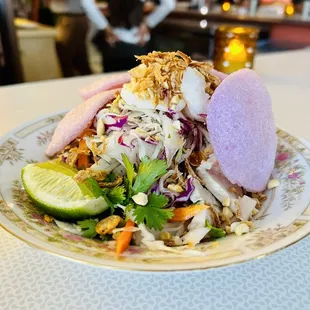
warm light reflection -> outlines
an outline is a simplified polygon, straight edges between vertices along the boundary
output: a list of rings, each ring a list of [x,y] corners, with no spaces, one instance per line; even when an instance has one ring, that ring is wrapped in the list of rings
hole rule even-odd
[[[231,4],[228,2],[224,2],[222,5],[222,10],[226,12],[230,10]]]
[[[246,32],[246,29],[242,27],[235,27],[233,31],[234,31],[235,34],[242,34]]]
[[[230,52],[232,56],[240,55],[241,53],[245,54],[245,48],[243,44],[238,40],[235,39],[231,41],[228,46],[229,52]]]
[[[294,14],[295,10],[293,5],[292,4],[288,4],[290,5],[287,5],[285,10],[286,14],[286,15],[291,16]]]
[[[202,6],[200,10],[200,12],[203,16],[204,15],[208,14],[208,9],[209,11],[208,7],[204,6]]]
[[[206,28],[208,24],[207,20],[203,19],[205,20],[201,20],[200,23],[200,27],[202,28]]]
[[[242,68],[252,68],[256,44],[258,33],[258,29],[253,27],[235,27],[226,25],[222,25],[217,28],[215,36],[214,66],[216,69],[229,74]]]

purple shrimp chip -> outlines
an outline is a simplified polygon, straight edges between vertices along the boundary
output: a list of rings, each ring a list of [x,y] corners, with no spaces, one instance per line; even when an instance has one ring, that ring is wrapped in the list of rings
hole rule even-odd
[[[252,192],[264,191],[274,167],[277,144],[276,130],[272,110],[271,99],[266,89],[258,76],[254,71],[246,69],[242,69],[226,77],[214,92],[208,109],[207,124],[215,154],[218,160],[224,175],[234,184],[237,184]]]

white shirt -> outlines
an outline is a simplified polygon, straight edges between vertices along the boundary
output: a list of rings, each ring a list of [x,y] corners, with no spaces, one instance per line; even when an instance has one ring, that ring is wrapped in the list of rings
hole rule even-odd
[[[50,4],[51,10],[56,13],[74,13],[76,14],[85,12],[91,22],[95,25],[98,30],[104,30],[108,25],[108,21],[105,16],[101,13],[94,0],[52,0]],[[151,28],[155,27],[157,25],[175,8],[176,2],[175,0],[161,0],[160,5],[158,5],[154,11],[148,15],[145,19],[146,24]],[[140,39],[137,33],[139,28],[135,27],[130,29],[122,28],[114,28],[115,34],[119,37],[121,41],[129,43],[136,44]],[[149,35],[145,39],[147,42],[149,39]],[[140,0],[143,2],[145,0]]]

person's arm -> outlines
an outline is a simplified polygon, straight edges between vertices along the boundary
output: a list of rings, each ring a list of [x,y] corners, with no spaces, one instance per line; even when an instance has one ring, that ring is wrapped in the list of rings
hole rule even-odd
[[[101,11],[100,11],[95,2],[95,0],[79,0],[81,1],[81,5],[85,12],[87,16],[92,23],[96,26],[98,30],[103,30],[107,28],[109,24],[108,21]]]
[[[174,0],[162,0],[160,1],[160,5],[158,5],[154,11],[145,18],[145,21],[148,27],[153,28],[159,24],[170,12],[174,10],[176,5],[176,1]]]

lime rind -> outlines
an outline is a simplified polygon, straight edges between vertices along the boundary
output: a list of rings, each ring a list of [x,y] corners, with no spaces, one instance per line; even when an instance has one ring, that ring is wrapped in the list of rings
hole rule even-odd
[[[98,196],[99,190],[101,195],[101,189],[95,180],[88,180],[82,183],[78,184],[73,178],[76,173],[71,167],[62,165],[52,162],[40,164],[30,164],[23,168],[21,177],[25,190],[34,202],[46,213],[62,220],[78,220],[98,215],[108,209],[108,205],[102,196]]]

